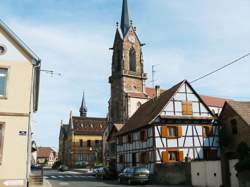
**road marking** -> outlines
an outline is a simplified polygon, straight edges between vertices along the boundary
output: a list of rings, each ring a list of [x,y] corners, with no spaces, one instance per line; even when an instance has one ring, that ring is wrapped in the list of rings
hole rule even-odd
[[[68,184],[70,183],[65,182],[60,182],[59,185],[64,186],[70,185]]]

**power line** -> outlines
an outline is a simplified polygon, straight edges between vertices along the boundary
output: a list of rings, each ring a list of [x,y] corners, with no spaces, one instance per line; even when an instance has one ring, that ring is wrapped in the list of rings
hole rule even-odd
[[[215,70],[200,77],[190,82],[192,83],[196,82],[215,73],[233,64],[249,56],[250,54],[250,53],[248,53],[240,57],[225,65]]]

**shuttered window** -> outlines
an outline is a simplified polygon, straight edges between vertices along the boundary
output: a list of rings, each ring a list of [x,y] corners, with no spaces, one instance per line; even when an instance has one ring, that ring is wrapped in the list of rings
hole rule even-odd
[[[162,154],[162,158],[163,162],[176,161],[183,161],[184,159],[184,152],[182,151],[175,150],[171,151],[163,151]]]
[[[128,134],[127,137],[127,143],[131,144],[132,142],[132,134]]]
[[[181,126],[177,126],[169,125],[171,126],[165,125],[167,126],[162,126],[161,129],[161,136],[164,138],[177,138],[182,137],[182,128]]]
[[[141,164],[145,164],[148,163],[149,159],[149,153],[147,152],[142,152],[140,155],[140,160]]]
[[[0,122],[0,165],[2,162],[3,154],[3,150],[4,136],[4,124]]]
[[[124,155],[120,155],[119,158],[119,163],[124,163]]]
[[[191,101],[183,101],[182,104],[182,114],[185,115],[192,115],[193,114],[193,110],[192,103]]]
[[[140,134],[140,140],[143,141],[147,141],[147,129],[146,131],[145,129],[141,131]]]

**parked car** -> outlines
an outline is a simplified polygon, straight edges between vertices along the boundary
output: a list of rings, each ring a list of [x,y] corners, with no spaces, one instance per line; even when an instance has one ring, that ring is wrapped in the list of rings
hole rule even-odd
[[[148,169],[144,167],[128,167],[130,168],[126,168],[119,174],[118,178],[118,182],[121,183],[126,183],[130,185],[130,184],[134,183],[138,183],[145,184],[149,182],[149,175],[150,173]]]
[[[63,171],[68,171],[69,169],[69,167],[65,165],[60,165],[58,169],[58,171],[65,172]]]
[[[116,176],[116,172],[113,171],[106,167],[99,167],[101,168],[96,168],[94,171],[96,177],[102,179],[114,179]]]

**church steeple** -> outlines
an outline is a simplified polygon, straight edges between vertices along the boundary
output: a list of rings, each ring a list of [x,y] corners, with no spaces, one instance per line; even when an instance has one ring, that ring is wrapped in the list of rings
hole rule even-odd
[[[83,93],[83,94],[81,106],[79,112],[80,112],[80,116],[82,117],[86,117],[87,115],[87,105],[86,107],[84,92]]]
[[[120,25],[123,35],[124,37],[125,35],[128,31],[130,26],[130,19],[129,15],[128,2],[127,0],[123,0],[122,13],[121,19],[121,23]]]

